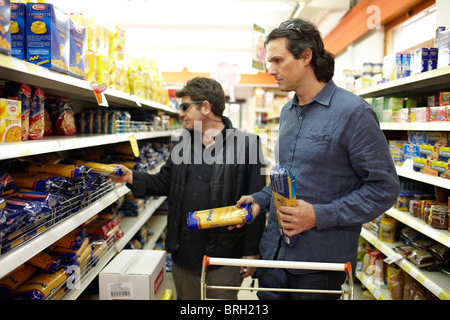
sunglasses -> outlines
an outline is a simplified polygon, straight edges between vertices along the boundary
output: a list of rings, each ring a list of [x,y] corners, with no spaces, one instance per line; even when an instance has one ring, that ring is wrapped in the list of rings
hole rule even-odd
[[[292,22],[291,22],[288,21],[281,24],[280,27],[281,28],[285,30],[293,30],[301,33],[300,27],[296,25]]]
[[[185,102],[181,104],[180,105],[180,110],[183,110],[181,111],[185,112],[189,109],[191,105],[195,104],[199,104],[203,102],[204,101],[194,101],[190,102]]]

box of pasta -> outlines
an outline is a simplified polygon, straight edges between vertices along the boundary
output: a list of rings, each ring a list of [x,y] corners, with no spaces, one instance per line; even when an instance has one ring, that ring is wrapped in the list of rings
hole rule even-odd
[[[26,8],[26,4],[22,3],[11,3],[11,24],[10,28],[11,36],[11,56],[12,56],[21,60],[25,60],[25,32],[26,24],[25,26]]]
[[[76,21],[70,18],[70,52],[69,73],[70,75],[81,79],[85,79],[85,57],[87,41],[87,29],[83,25]]]
[[[0,143],[17,142],[21,142],[21,134],[22,130],[21,123],[21,101],[16,100],[6,99],[0,98]]]
[[[26,34],[26,61],[64,73],[68,73],[68,68],[70,56],[70,17],[52,4],[36,3],[27,3]]]

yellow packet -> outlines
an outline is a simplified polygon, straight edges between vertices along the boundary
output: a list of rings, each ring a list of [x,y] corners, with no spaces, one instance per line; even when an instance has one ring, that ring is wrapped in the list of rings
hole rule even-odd
[[[241,206],[236,205],[212,209],[197,211],[189,212],[187,222],[186,229],[190,230],[194,230],[211,228],[246,223],[250,222],[253,218],[251,214],[251,204],[248,203]]]

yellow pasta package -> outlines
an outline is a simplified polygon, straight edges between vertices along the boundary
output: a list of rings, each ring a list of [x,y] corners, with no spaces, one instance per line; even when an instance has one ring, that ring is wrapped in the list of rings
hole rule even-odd
[[[28,263],[23,263],[20,267],[16,269],[0,280],[0,299],[5,299],[9,298],[16,289],[21,285],[30,279],[36,271],[36,267]]]
[[[17,142],[21,141],[22,130],[21,121],[21,101],[16,100],[6,99],[0,98],[0,143]]]
[[[251,212],[251,204],[248,203],[241,206],[237,205],[211,209],[206,210],[194,211],[188,213],[188,217],[186,227],[187,230],[197,230],[201,229],[214,228],[224,226],[234,225],[251,222],[253,219]]]
[[[64,283],[68,279],[68,275],[64,269],[60,269],[54,273],[40,273],[32,278],[27,282],[21,286],[15,291],[14,295],[16,299],[29,300],[44,300],[48,298],[58,290]]]

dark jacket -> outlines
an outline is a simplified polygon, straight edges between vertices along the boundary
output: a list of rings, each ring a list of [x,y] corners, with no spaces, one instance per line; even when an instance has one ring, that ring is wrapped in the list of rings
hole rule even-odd
[[[194,147],[194,133],[184,130],[180,140],[172,148],[171,155],[158,174],[152,175],[133,171],[133,185],[129,186],[133,194],[138,197],[143,195],[168,196],[168,221],[165,245],[168,252],[183,250],[183,246],[193,247],[211,257],[240,258],[247,255],[254,255],[259,253],[259,244],[265,225],[265,213],[260,214],[252,223],[240,228],[236,228],[230,231],[227,227],[223,227],[191,231],[185,230],[187,212],[182,212],[181,205],[186,183],[188,166],[194,160],[189,157]],[[215,156],[223,155],[223,161],[215,161],[211,164],[210,195],[209,202],[212,208],[234,205],[240,197],[261,190],[266,184],[266,178],[264,174],[264,163],[260,159],[261,149],[259,137],[241,130],[233,128],[231,123],[227,118],[223,118],[225,127],[220,138],[224,137],[222,143],[216,139],[217,146],[224,146],[215,148]],[[205,244],[189,240],[191,232],[207,232]],[[200,268],[202,261],[196,261],[194,270]],[[175,261],[178,265],[188,265],[187,261]],[[233,148],[229,147],[234,139]],[[184,157],[184,161],[179,160]]]

